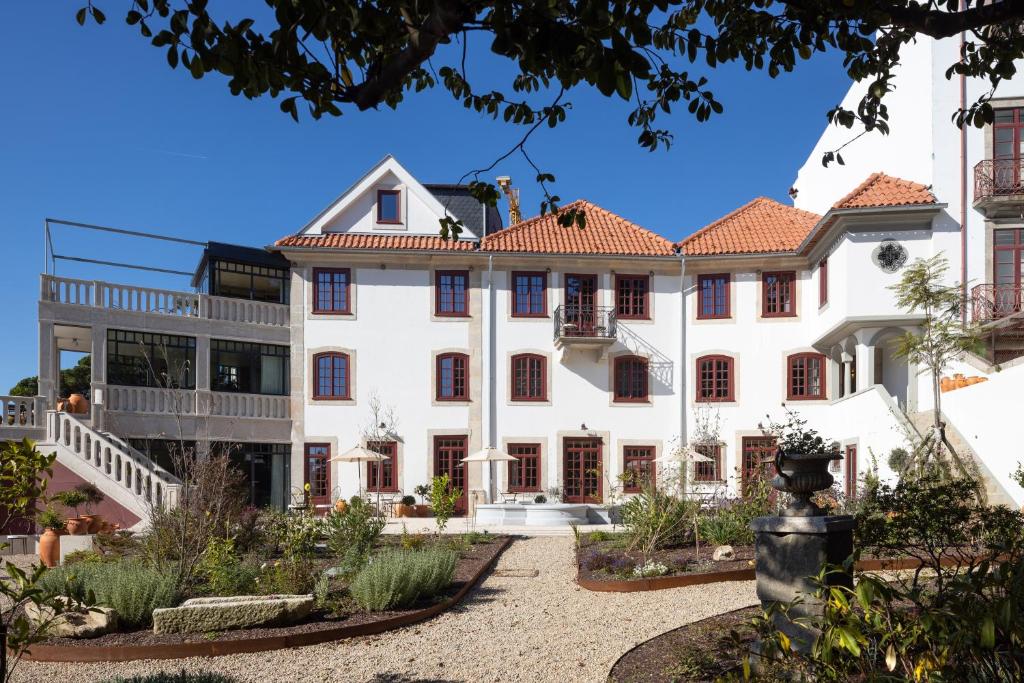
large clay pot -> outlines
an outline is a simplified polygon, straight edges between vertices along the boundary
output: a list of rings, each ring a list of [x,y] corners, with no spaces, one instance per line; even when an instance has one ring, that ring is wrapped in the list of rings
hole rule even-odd
[[[59,562],[60,552],[60,536],[54,529],[46,529],[40,537],[38,547],[38,554],[41,562],[46,566],[51,568],[56,566]]]
[[[429,505],[423,504],[415,505],[416,517],[430,517],[430,509]]]
[[[65,525],[69,535],[85,535],[88,530],[88,524],[81,519],[81,518],[68,518]]]
[[[101,515],[97,514],[85,514],[80,515],[80,519],[86,524],[87,528],[86,533],[94,534],[100,531],[103,525],[103,520]]]
[[[968,386],[970,386],[984,381],[982,377],[976,376],[972,376],[967,378],[967,382]]]
[[[395,505],[395,515],[398,517],[411,517],[415,516],[415,506],[410,506],[400,503]]]
[[[958,389],[967,386],[967,381],[963,374],[957,374],[954,376],[955,384],[955,388]]]
[[[335,502],[334,507],[335,511],[340,514],[347,512],[348,504],[344,499],[340,499]]]
[[[68,400],[68,412],[76,414],[86,414],[89,410],[89,401],[81,393],[73,393]]]
[[[944,393],[949,391],[953,389],[954,384],[952,379],[947,377],[942,377],[940,381],[940,390]]]

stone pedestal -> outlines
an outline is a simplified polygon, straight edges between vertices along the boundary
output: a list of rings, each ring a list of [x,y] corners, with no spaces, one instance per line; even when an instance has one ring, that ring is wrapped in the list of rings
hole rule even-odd
[[[821,602],[813,598],[818,586],[815,580],[825,565],[841,565],[853,552],[854,518],[850,516],[789,517],[758,517],[750,524],[755,534],[755,563],[757,596],[766,608],[773,603],[789,603],[800,596],[802,603],[790,609],[788,616],[776,613],[775,626],[790,638],[795,648],[801,651],[809,651],[817,634],[806,627],[806,619],[822,614]],[[836,571],[827,577],[827,585],[844,585],[852,588],[852,575]]]

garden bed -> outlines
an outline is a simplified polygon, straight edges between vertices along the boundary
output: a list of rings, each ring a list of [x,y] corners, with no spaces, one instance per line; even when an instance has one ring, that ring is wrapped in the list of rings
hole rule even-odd
[[[456,566],[453,582],[445,592],[435,600],[403,610],[376,612],[363,612],[354,607],[352,612],[341,616],[329,616],[315,613],[304,622],[288,626],[255,628],[202,634],[154,634],[151,629],[107,634],[93,639],[51,639],[34,646],[26,659],[38,661],[123,661],[221,655],[272,650],[378,633],[425,620],[457,604],[494,564],[500,554],[512,541],[511,537],[498,536],[462,550]]]
[[[741,669],[745,648],[755,637],[753,628],[749,625],[752,618],[760,613],[761,607],[749,607],[708,618],[670,631],[642,643],[624,654],[612,667],[608,679],[611,683],[674,683],[714,681]],[[740,638],[740,645],[732,642],[729,631],[736,631]]]

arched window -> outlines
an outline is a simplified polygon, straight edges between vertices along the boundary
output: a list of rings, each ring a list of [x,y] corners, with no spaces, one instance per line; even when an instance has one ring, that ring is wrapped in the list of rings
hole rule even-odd
[[[468,372],[469,358],[466,354],[458,353],[445,353],[437,356],[436,365],[436,399],[440,401],[467,401],[469,396],[469,377]]]
[[[520,354],[512,356],[511,362],[511,400],[516,401],[545,401],[547,396],[546,357],[535,354]]]
[[[710,355],[697,358],[696,373],[697,385],[696,402],[718,402],[734,400],[734,382],[733,359],[723,355]]]
[[[824,355],[817,353],[800,353],[789,356],[787,360],[787,400],[818,400],[826,398],[826,382],[825,378],[826,360]]]
[[[350,359],[347,354],[335,352],[315,354],[313,358],[314,372],[314,385],[313,398],[320,400],[350,400]]]
[[[620,356],[615,358],[613,366],[613,401],[618,402],[645,402],[649,401],[648,384],[648,360],[638,356]]]

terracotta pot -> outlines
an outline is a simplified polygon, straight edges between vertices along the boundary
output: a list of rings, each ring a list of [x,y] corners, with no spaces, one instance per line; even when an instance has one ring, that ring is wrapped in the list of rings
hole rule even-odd
[[[425,504],[419,504],[414,506],[417,517],[431,517],[430,506]]]
[[[76,414],[83,414],[89,412],[89,402],[81,393],[73,393],[68,400],[68,412]]]
[[[68,403],[67,399],[62,398],[57,400],[56,405],[56,410],[60,412],[61,411],[67,411]]]
[[[103,527],[104,522],[101,515],[97,514],[85,514],[80,516],[80,519],[87,525],[87,529],[86,533],[93,534],[98,533]]]
[[[982,377],[976,376],[971,377],[967,378],[967,384],[970,386],[984,381]]]
[[[348,503],[344,499],[340,499],[335,502],[334,507],[335,511],[339,513],[345,513],[348,507]]]
[[[399,503],[395,505],[395,515],[398,517],[416,517],[416,509],[414,505],[411,506]]]
[[[942,377],[940,381],[940,390],[944,393],[949,391],[953,388],[954,384],[952,379],[947,377]]]
[[[68,535],[83,535],[87,533],[88,525],[83,519],[75,517],[67,519],[65,524]]]
[[[60,536],[55,529],[46,529],[40,537],[38,545],[38,555],[41,562],[46,566],[51,568],[58,565],[60,557]]]
[[[967,381],[963,374],[956,374],[954,380],[955,378],[955,388],[958,389],[967,386]]]

